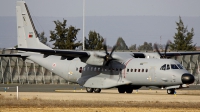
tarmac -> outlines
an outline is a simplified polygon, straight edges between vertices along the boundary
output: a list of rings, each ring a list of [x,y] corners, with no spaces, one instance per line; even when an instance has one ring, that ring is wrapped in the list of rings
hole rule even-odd
[[[70,85],[66,84],[22,84],[24,85],[20,84],[0,84],[0,92],[16,92],[16,86],[18,86],[18,91],[21,92],[54,92],[70,90],[82,90],[86,92],[85,88],[80,86],[76,84],[68,84]],[[182,90],[200,90],[200,85],[190,85],[189,88],[179,89]],[[138,90],[138,91],[143,90],[160,90],[162,89],[156,88],[149,88],[143,87]],[[118,92],[117,88],[111,88],[113,89],[109,89],[109,90],[116,90],[116,92]],[[104,90],[108,90],[108,89],[104,89],[103,88],[102,93]],[[166,91],[165,89],[162,91]]]

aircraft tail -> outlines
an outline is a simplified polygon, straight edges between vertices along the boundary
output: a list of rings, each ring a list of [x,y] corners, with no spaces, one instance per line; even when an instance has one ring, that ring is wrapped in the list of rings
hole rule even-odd
[[[18,44],[18,48],[29,48],[46,49],[51,49],[51,48],[45,45],[39,41],[37,32],[36,30],[30,14],[30,13],[26,4],[24,1],[17,1],[16,11],[17,21],[17,36]]]

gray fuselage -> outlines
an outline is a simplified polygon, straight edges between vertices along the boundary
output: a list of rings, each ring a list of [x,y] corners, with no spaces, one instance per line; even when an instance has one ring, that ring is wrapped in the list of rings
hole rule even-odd
[[[168,65],[175,64],[181,64],[175,60],[171,59],[146,59],[134,58],[130,58],[123,62],[112,62],[110,65],[106,66],[95,66],[86,64],[82,62],[81,62],[79,58],[76,58],[72,60],[62,60],[61,61],[60,56],[49,56],[43,59],[43,55],[39,54],[34,54],[27,58],[43,66],[54,73],[69,81],[78,83],[83,86],[90,86],[101,88],[110,88],[110,86],[95,86],[95,82],[93,82],[94,84],[86,85],[84,85],[88,78],[96,78],[111,79],[115,81],[111,83],[118,83],[119,81],[123,82],[123,79],[126,84],[127,80],[129,82],[133,85],[148,86],[157,86],[162,87],[176,85],[181,85],[182,83],[181,78],[182,74],[187,73],[189,72],[183,68],[184,69],[172,69],[172,68],[164,70],[160,68],[166,64],[170,64]],[[85,82],[77,81],[82,77],[88,77],[83,81]]]

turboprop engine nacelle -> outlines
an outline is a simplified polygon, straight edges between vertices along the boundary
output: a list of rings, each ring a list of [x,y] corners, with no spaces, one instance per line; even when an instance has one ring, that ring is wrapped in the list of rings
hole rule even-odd
[[[86,63],[90,65],[103,66],[104,66],[104,60],[105,62],[104,58],[99,58],[97,55],[97,54],[100,55],[104,56],[106,54],[103,52],[97,52],[99,53],[95,52],[90,52],[90,57],[84,57],[80,58],[82,62]]]

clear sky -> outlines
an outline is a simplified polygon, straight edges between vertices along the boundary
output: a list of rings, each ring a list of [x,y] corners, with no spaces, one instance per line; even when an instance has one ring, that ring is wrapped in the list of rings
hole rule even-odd
[[[144,15],[163,16],[200,16],[200,0],[85,0],[86,2],[86,16],[122,16],[139,15],[146,16]],[[25,0],[26,2],[29,6],[30,11],[31,11],[33,16],[37,16],[64,17],[73,17],[82,16],[83,0]],[[0,0],[0,16],[15,16],[15,5],[17,0]]]
[[[85,36],[87,36],[90,30],[94,30],[101,34],[107,40],[107,44],[114,45],[118,37],[122,37],[125,41],[128,46],[132,44],[142,45],[144,41],[155,43],[160,41],[160,37],[162,37],[162,42],[159,43],[164,43],[168,40],[173,40],[174,33],[176,32],[176,24],[174,23],[178,21],[179,16],[181,16],[185,26],[188,26],[189,31],[193,26],[195,34],[193,38],[193,44],[200,46],[200,0],[85,0],[86,10],[86,18],[91,18],[86,20],[85,29]],[[83,0],[24,0],[27,4],[32,17],[38,31],[40,32],[45,31],[45,35],[49,36],[49,30],[53,30],[55,26],[52,21],[56,19],[53,17],[60,18],[64,18],[68,20],[67,25],[71,25],[75,26],[81,30],[78,34],[78,40],[82,41],[82,24],[83,8]],[[16,20],[11,20],[5,19],[0,21],[0,30],[0,46],[8,46],[9,40],[12,40],[12,45],[16,45],[16,37],[17,33],[7,33],[11,30],[16,32]],[[16,0],[0,0],[0,17],[11,16],[15,17],[16,15]],[[42,21],[38,21],[39,20],[40,17],[49,18]],[[38,28],[37,26],[41,26],[43,28]],[[109,17],[113,18],[110,21]],[[138,15],[141,18],[137,18]],[[39,23],[39,25],[37,25],[37,21]]]

